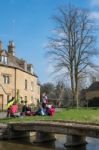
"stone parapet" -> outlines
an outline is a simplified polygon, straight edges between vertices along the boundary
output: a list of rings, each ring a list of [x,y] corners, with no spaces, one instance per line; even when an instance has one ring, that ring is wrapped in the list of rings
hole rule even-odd
[[[37,133],[36,140],[38,142],[43,142],[52,140],[56,139],[54,137],[54,134],[63,134],[67,135],[65,146],[75,146],[79,145],[86,144],[85,137],[90,136],[88,137],[92,137],[99,138],[99,126],[98,124],[94,124],[82,123],[77,122],[53,121],[36,121],[34,122],[28,122],[20,123],[16,123],[0,124],[0,139],[13,139],[17,138],[28,137],[30,136],[30,132],[35,132]]]

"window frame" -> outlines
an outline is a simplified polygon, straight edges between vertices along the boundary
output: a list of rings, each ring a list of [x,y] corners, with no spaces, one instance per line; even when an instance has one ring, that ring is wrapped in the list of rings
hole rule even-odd
[[[27,90],[27,79],[25,79],[25,90]]]
[[[1,55],[0,58],[0,62],[5,63],[3,64],[8,64],[8,57],[3,55]]]
[[[3,83],[6,84],[10,84],[10,76],[8,75],[3,75]]]
[[[35,82],[31,81],[31,91],[34,91],[34,83]]]

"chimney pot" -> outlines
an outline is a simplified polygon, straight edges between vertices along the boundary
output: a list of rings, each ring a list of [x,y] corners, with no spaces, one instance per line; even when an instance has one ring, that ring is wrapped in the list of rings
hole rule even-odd
[[[9,41],[8,49],[8,53],[14,56],[15,52],[15,46],[13,41]]]

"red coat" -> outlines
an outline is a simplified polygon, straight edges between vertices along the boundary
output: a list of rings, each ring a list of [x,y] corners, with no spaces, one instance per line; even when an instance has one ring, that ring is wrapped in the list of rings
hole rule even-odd
[[[19,105],[15,104],[11,106],[10,109],[10,113],[13,114],[18,112],[18,106]]]
[[[52,106],[49,110],[51,116],[53,116],[55,113],[55,108]]]

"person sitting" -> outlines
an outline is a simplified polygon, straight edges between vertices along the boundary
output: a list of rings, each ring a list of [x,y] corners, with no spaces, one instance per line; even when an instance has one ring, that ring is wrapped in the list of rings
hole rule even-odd
[[[55,113],[55,106],[54,108],[53,104],[49,110],[50,117],[51,115],[52,117]]]
[[[21,115],[23,115],[21,116],[28,115],[31,113],[31,107],[30,109],[29,105],[25,104],[24,106],[23,104]]]
[[[55,107],[52,105],[47,105],[46,110],[46,115],[53,116],[55,113]]]
[[[16,117],[16,113],[18,112],[18,106],[15,101],[13,104],[9,109],[9,113],[10,117]]]
[[[39,107],[37,111],[36,110],[35,115],[39,115],[43,116],[46,115],[44,108],[43,109],[42,105],[39,105]]]

